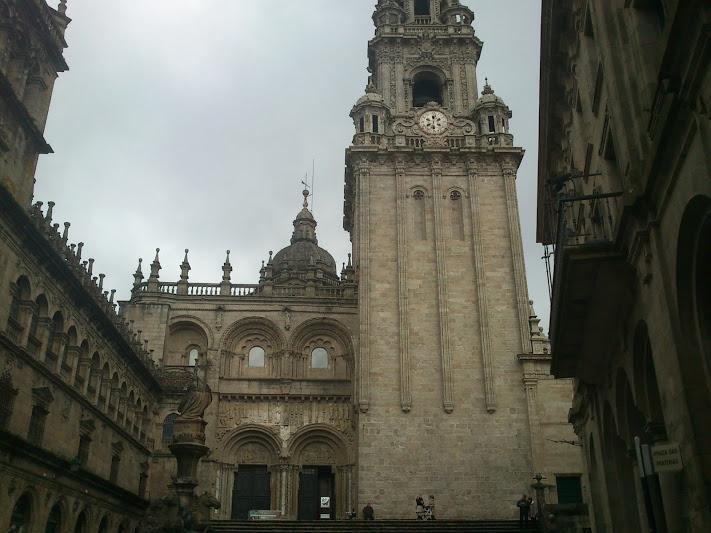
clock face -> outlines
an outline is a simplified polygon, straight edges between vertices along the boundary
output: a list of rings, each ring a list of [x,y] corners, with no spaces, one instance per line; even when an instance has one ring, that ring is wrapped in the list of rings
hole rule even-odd
[[[432,134],[440,134],[446,130],[448,125],[447,117],[441,111],[427,111],[421,115],[419,122],[419,126],[425,133]]]

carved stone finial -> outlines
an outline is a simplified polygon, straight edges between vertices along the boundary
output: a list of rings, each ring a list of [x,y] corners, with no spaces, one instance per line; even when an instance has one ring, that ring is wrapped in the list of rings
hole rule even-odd
[[[66,13],[67,9],[67,0],[60,0],[59,3],[57,10],[59,13],[64,14]]]
[[[304,208],[308,208],[308,198],[310,194],[309,190],[308,189],[304,189],[302,192],[302,194],[304,197],[303,206]]]
[[[490,85],[488,81],[488,78],[485,78],[485,84],[481,95],[494,94],[494,91]]]

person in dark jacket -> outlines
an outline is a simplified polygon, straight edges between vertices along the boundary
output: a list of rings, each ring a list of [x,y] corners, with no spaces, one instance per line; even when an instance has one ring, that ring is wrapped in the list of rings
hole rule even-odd
[[[362,511],[364,521],[365,520],[374,520],[374,510],[371,504],[367,503],[365,507],[364,507]]]
[[[522,528],[525,524],[527,527],[529,523],[530,503],[528,497],[524,494],[520,500],[516,504],[519,509],[519,526]]]

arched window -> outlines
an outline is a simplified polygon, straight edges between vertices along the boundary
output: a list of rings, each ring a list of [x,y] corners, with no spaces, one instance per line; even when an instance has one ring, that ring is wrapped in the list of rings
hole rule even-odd
[[[250,349],[248,357],[248,366],[254,368],[263,368],[265,365],[265,350],[259,346],[255,346]]]
[[[172,413],[167,415],[163,422],[162,437],[162,443],[164,447],[168,447],[172,443],[174,428],[174,424],[177,417],[177,413]]]
[[[188,355],[188,366],[196,366],[199,357],[199,353],[198,349],[193,347],[189,350]]]
[[[426,240],[426,226],[425,195],[424,191],[418,189],[414,191],[413,196],[414,201],[413,210],[413,228],[416,240]]]
[[[86,533],[87,529],[87,521],[85,512],[82,512],[79,516],[76,522],[74,530],[74,533]]]
[[[45,529],[45,533],[58,533],[61,529],[61,523],[62,519],[61,508],[57,503],[52,509],[49,515],[46,525]]]
[[[104,516],[101,521],[99,525],[97,533],[107,533],[108,529],[107,517],[105,516]]]
[[[450,218],[450,223],[452,234],[452,238],[455,240],[464,240],[463,200],[461,192],[457,190],[453,190],[450,194],[449,210]]]
[[[30,496],[26,493],[16,503],[11,515],[10,526],[8,530],[14,533],[27,533],[30,529],[30,523],[32,507]]]
[[[311,367],[315,369],[327,369],[329,366],[329,360],[328,353],[326,349],[321,347],[317,347],[312,350],[311,355]]]
[[[435,102],[440,105],[443,105],[442,89],[440,80],[437,75],[431,72],[425,71],[417,74],[413,80],[413,107],[422,107],[431,102]]]

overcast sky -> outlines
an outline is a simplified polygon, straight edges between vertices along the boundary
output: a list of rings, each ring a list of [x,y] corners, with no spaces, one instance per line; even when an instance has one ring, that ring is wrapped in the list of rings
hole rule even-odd
[[[315,161],[315,208],[319,244],[331,252],[340,266],[351,246],[342,226],[344,152],[354,133],[349,111],[367,83],[367,42],[374,32],[371,16],[375,0],[69,0],[68,14],[73,20],[67,32],[69,72],[63,73],[56,84],[45,136],[56,152],[40,158],[34,200],[55,200],[55,222],[71,221],[70,240],[86,242],[84,256],[96,258],[95,272],[107,273],[106,287],[118,289],[118,296],[127,299],[138,257],[143,257],[145,275],[157,247],[161,247],[162,281],[177,281],[184,248],[190,248],[191,281],[219,282],[226,249],[232,250],[233,282],[256,283],[262,258],[288,244],[294,217],[301,205],[301,179]],[[482,84],[485,76],[514,112],[511,124],[516,143],[528,151],[517,179],[529,290],[546,325],[548,321],[548,297],[541,247],[535,243],[535,217],[540,26],[540,0],[464,0],[476,14],[475,30],[485,47],[477,70]]]

